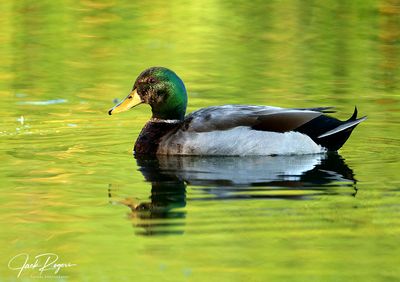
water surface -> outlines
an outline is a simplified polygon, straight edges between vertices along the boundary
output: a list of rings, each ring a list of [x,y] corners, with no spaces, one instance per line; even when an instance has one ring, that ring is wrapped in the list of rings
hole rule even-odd
[[[400,86],[400,2],[393,0],[347,2],[343,1],[258,1],[244,4],[239,1],[168,2],[154,1],[148,3],[81,1],[4,1],[0,5],[0,68],[1,166],[0,173],[2,194],[0,207],[1,237],[0,281],[15,281],[18,272],[7,267],[9,260],[20,253],[35,255],[50,252],[57,254],[62,262],[70,262],[77,265],[63,270],[52,280],[66,281],[395,281],[399,280],[400,198],[399,154]],[[337,106],[335,117],[348,118],[357,104],[360,115],[368,115],[368,120],[357,127],[339,154],[304,156],[229,158],[167,157],[134,159],[131,150],[139,131],[150,115],[150,109],[143,105],[127,113],[109,117],[106,112],[116,100],[127,96],[138,73],[152,65],[162,65],[174,70],[183,78],[189,93],[189,112],[206,106],[230,103],[271,105],[289,107]],[[37,270],[25,270],[19,278],[24,281],[36,280]]]

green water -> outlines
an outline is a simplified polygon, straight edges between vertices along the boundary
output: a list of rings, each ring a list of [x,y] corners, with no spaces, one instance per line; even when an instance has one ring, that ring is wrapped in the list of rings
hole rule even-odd
[[[58,272],[46,271],[48,281],[398,281],[400,277],[400,173],[400,131],[400,2],[396,0],[336,1],[251,1],[142,1],[138,4],[128,1],[17,1],[0,2],[0,134],[1,182],[0,281],[15,281],[19,271],[8,268],[9,261],[18,254],[26,253],[33,264],[35,255],[53,253],[59,256],[58,262],[75,264]],[[182,76],[189,93],[189,112],[206,106],[230,103],[272,105],[286,107],[337,106],[335,116],[344,119],[350,116],[355,105],[368,120],[359,125],[338,155],[292,157],[135,159],[131,153],[134,141],[151,112],[144,104],[126,113],[109,117],[107,113],[115,98],[125,98],[141,70],[154,65],[168,66]],[[38,281],[39,269],[23,269],[18,281]],[[23,257],[17,257],[12,263],[22,265]]]

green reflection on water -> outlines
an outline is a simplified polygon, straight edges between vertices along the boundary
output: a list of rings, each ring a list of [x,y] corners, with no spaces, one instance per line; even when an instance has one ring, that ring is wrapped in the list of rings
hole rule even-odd
[[[399,102],[400,4],[397,0],[367,1],[279,1],[242,3],[238,1],[164,2],[67,1],[3,1],[0,5],[0,76],[1,158],[3,162],[0,172],[3,194],[1,200],[1,279],[14,281],[17,274],[6,267],[11,256],[24,252],[34,255],[45,252],[56,252],[63,261],[77,263],[76,267],[61,270],[71,281],[94,280],[197,281],[267,281],[322,281],[357,280],[394,281],[398,279],[400,221],[397,216],[399,209]],[[183,79],[189,92],[189,111],[211,105],[231,103],[258,104],[294,107],[337,106],[339,118],[348,118],[355,104],[370,119],[358,127],[341,152],[345,164],[354,174],[356,193],[352,184],[343,180],[316,184],[311,188],[298,180],[294,181],[299,189],[289,189],[280,182],[267,189],[222,190],[227,181],[213,183],[214,190],[204,184],[187,183],[172,195],[152,193],[152,186],[138,170],[142,168],[131,155],[131,149],[140,129],[149,116],[149,108],[143,106],[112,119],[105,114],[115,98],[122,98],[128,93],[137,74],[151,65],[162,65],[175,70]],[[153,216],[146,206],[161,199],[165,205],[158,212],[168,212],[172,217]],[[144,237],[154,226],[163,232]],[[281,196],[302,196],[301,200],[283,200]],[[131,212],[137,206],[144,208],[142,213]],[[27,281],[34,272],[27,272],[22,275]]]

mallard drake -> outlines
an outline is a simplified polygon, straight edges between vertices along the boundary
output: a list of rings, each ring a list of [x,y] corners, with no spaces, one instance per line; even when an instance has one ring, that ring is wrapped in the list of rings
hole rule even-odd
[[[140,104],[145,103],[150,105],[152,109],[152,117],[145,125],[136,141],[134,148],[134,154],[191,155],[259,155],[310,154],[338,150],[346,141],[355,127],[367,117],[357,118],[357,107],[349,119],[344,122],[324,114],[332,112],[332,107],[304,108],[295,108],[291,109],[267,106],[233,105],[214,106],[203,108],[185,116],[187,104],[187,93],[183,82],[172,70],[162,67],[152,67],[142,72],[135,81],[132,91],[124,100],[109,110],[109,115],[125,111]]]

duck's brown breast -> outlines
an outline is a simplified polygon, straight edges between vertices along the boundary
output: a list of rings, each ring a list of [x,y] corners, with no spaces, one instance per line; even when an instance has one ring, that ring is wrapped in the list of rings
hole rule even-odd
[[[163,138],[166,134],[170,134],[176,131],[181,125],[181,123],[156,122],[155,122],[149,121],[144,127],[136,141],[134,148],[134,154],[144,154],[155,155],[159,146],[162,136]]]

